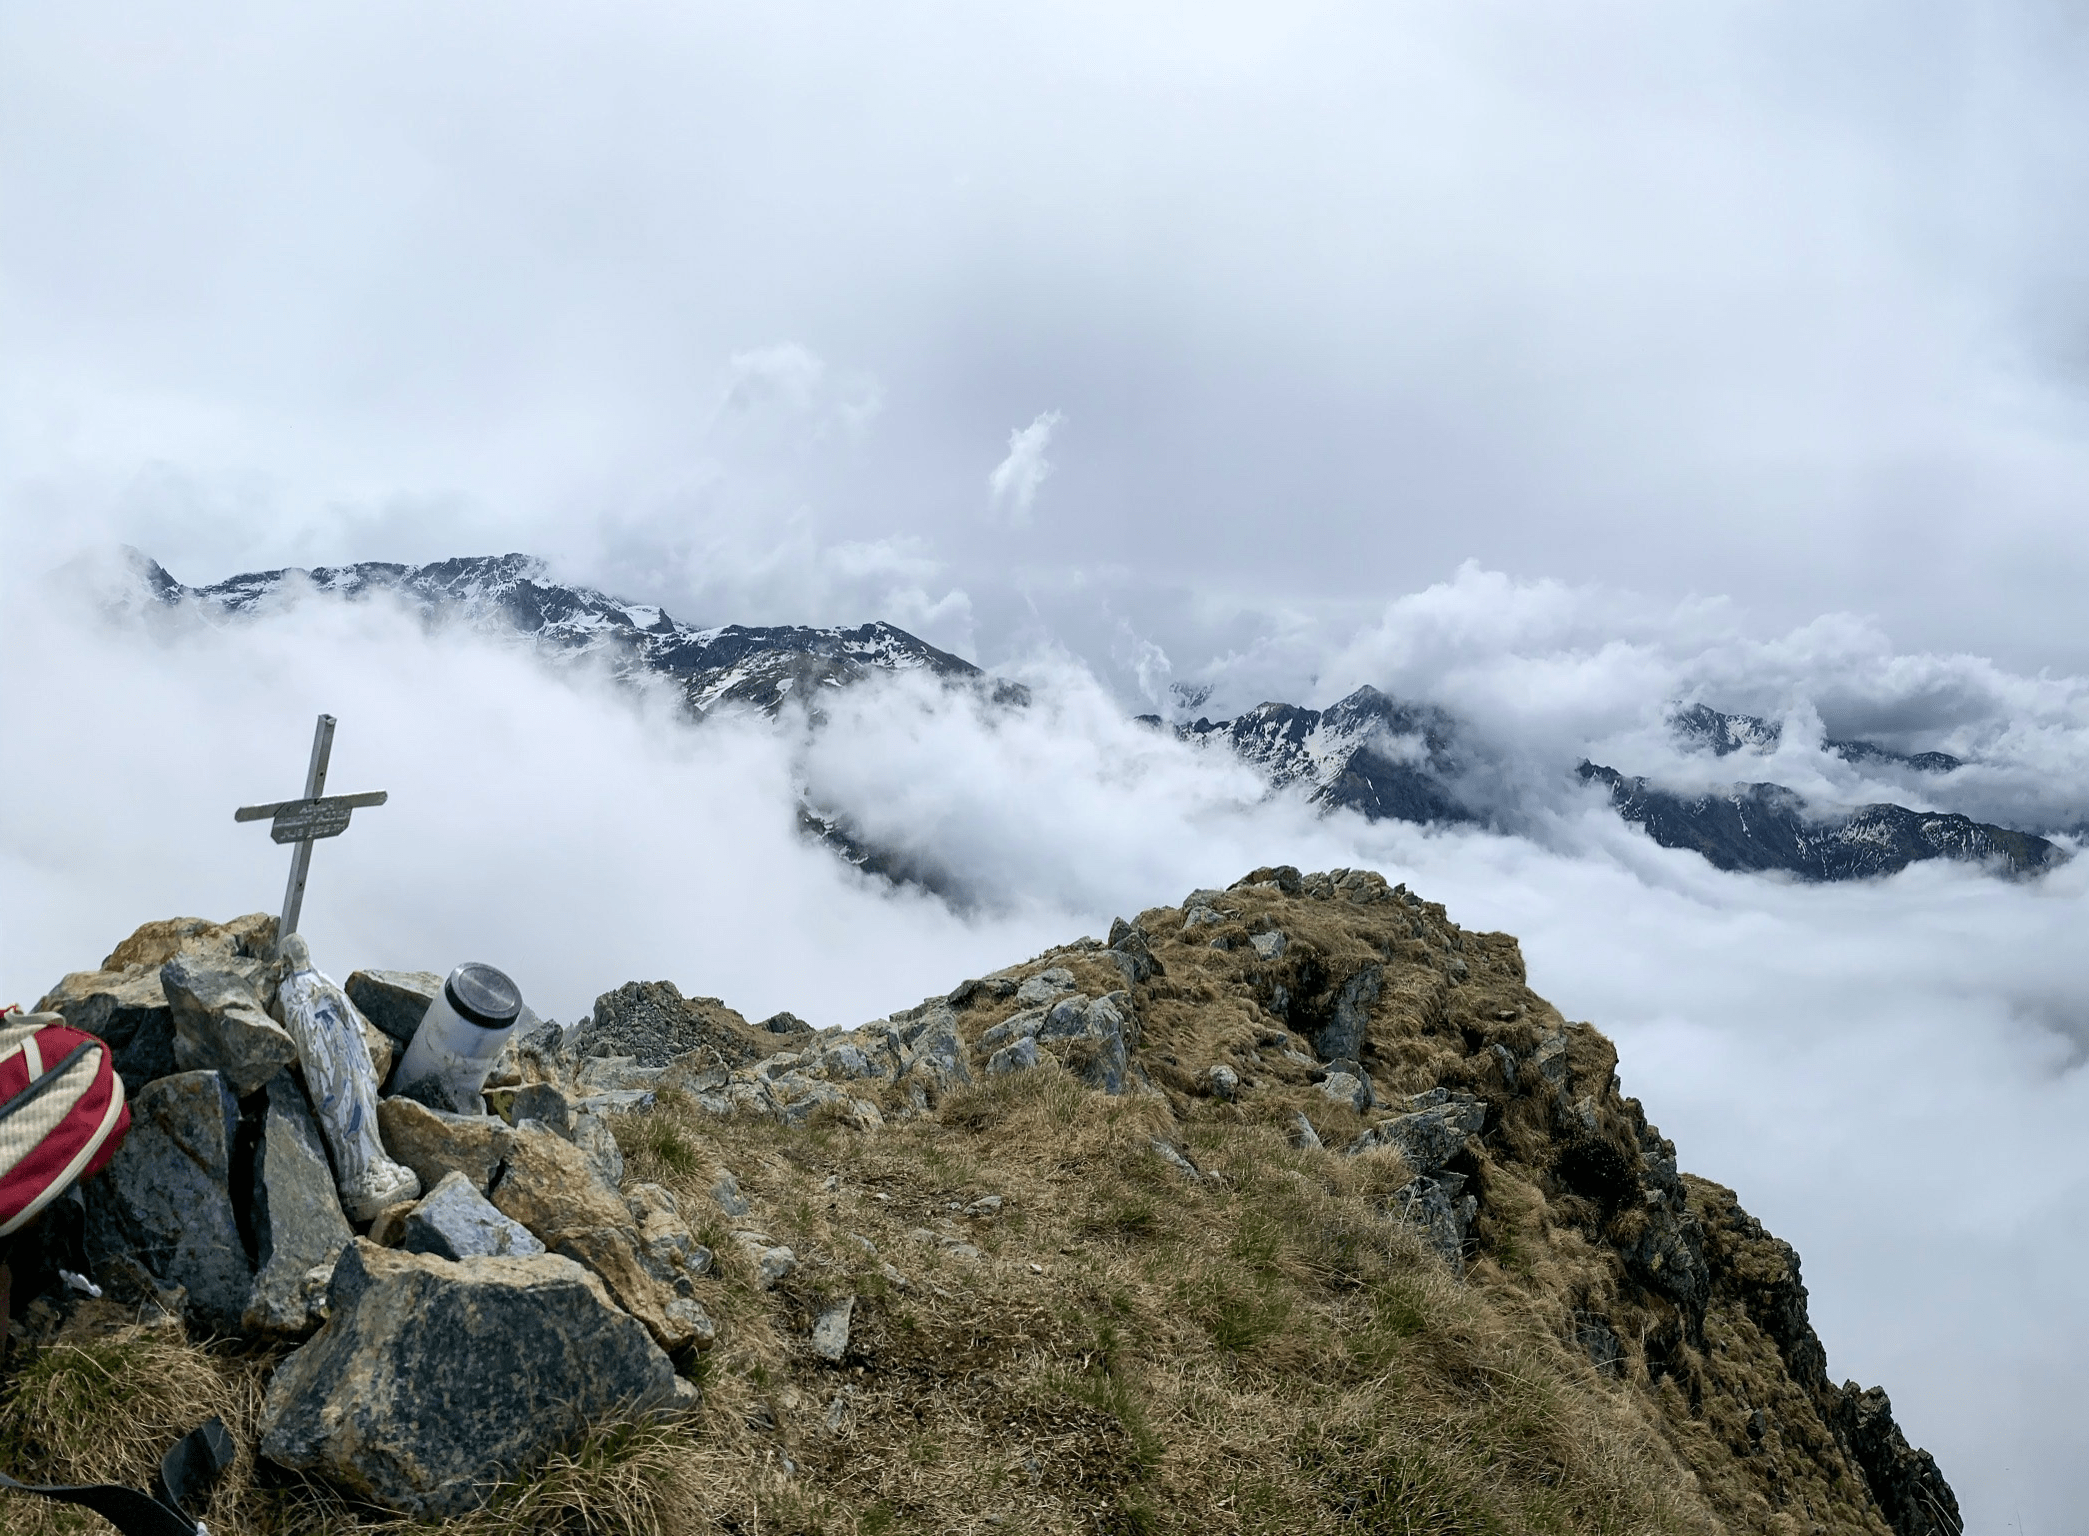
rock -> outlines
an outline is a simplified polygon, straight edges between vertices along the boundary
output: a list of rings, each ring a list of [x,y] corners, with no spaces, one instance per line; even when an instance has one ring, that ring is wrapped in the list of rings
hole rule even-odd
[[[1171,1168],[1194,1181],[1201,1180],[1203,1176],[1183,1152],[1169,1143],[1158,1138],[1152,1138],[1149,1142],[1152,1151]]]
[[[852,1294],[822,1309],[814,1324],[811,1335],[811,1348],[815,1357],[831,1364],[839,1364],[846,1355],[856,1297]]]
[[[387,1154],[416,1173],[424,1189],[430,1189],[451,1171],[462,1172],[481,1193],[487,1192],[514,1142],[515,1131],[493,1116],[466,1116],[429,1108],[413,1100],[396,1096],[379,1101],[377,1122]]]
[[[291,1035],[268,1015],[246,977],[188,954],[178,954],[161,968],[160,981],[172,1014],[174,1029],[174,1060],[179,1071],[214,1070],[223,1073],[234,1094],[243,1097],[258,1091],[282,1070],[298,1063],[297,1047]]]
[[[87,1209],[85,1248],[88,1261],[97,1271],[118,1260],[130,1261],[160,1284],[185,1288],[189,1315],[211,1328],[229,1332],[240,1327],[253,1289],[253,1269],[240,1235],[229,1187],[238,1120],[238,1104],[220,1073],[195,1070],[168,1076],[146,1085],[129,1099],[133,1125],[124,1143],[103,1173],[83,1186]]]
[[[812,1026],[794,1014],[787,1011],[781,1011],[757,1023],[754,1027],[771,1034],[788,1035],[806,1034],[813,1032]]]
[[[980,1049],[991,1052],[1014,1040],[1034,1038],[1043,1025],[1050,1010],[1041,1007],[1021,1011],[982,1032],[977,1042]]]
[[[388,1206],[373,1219],[366,1235],[370,1241],[382,1247],[397,1247],[403,1237],[405,1217],[417,1206],[418,1200],[402,1200]]]
[[[557,1256],[469,1258],[457,1263],[357,1242],[344,1252],[332,1279],[327,1327],[279,1365],[268,1387],[260,1420],[261,1454],[280,1465],[325,1476],[355,1496],[423,1519],[464,1514],[482,1505],[496,1482],[515,1480],[604,1417],[677,1408],[693,1394],[640,1324],[614,1308],[599,1281],[578,1265]]]
[[[410,1208],[402,1223],[398,1246],[406,1251],[459,1260],[470,1257],[531,1256],[546,1252],[545,1245],[524,1227],[495,1208],[461,1172],[445,1174],[429,1194]]]
[[[503,1056],[512,1062],[519,1085],[543,1083],[555,1084],[571,1081],[578,1065],[567,1045],[566,1032],[554,1021],[541,1021],[525,1033],[519,1020],[517,1030],[504,1048]]]
[[[223,960],[245,959],[266,965],[275,950],[277,919],[274,915],[256,912],[220,924],[211,920],[185,917],[152,921],[140,926],[102,962],[102,971],[117,971],[143,966],[155,971],[177,954],[188,953]]]
[[[564,1091],[553,1084],[540,1082],[487,1094],[489,1101],[501,1118],[513,1126],[524,1120],[535,1120],[557,1133],[570,1139],[573,1118],[571,1102]]]
[[[1491,1044],[1490,1050],[1498,1062],[1505,1086],[1512,1091],[1517,1087],[1518,1071],[1515,1055],[1506,1046],[1497,1040]]]
[[[1281,956],[1288,946],[1288,940],[1281,931],[1272,930],[1251,935],[1249,941],[1251,947],[1257,956],[1264,961],[1273,961]]]
[[[668,1070],[667,1066],[649,1067],[641,1065],[636,1057],[628,1056],[592,1056],[582,1058],[575,1073],[575,1083],[583,1096],[608,1092],[631,1091],[650,1091],[657,1088]]]
[[[509,1139],[507,1154],[489,1194],[493,1204],[555,1250],[559,1236],[571,1231],[597,1228],[636,1228],[628,1209],[619,1194],[603,1180],[585,1152],[542,1126],[527,1123],[512,1130],[502,1127]]]
[[[808,1124],[824,1113],[830,1120],[867,1132],[883,1125],[883,1115],[870,1100],[854,1097],[832,1084],[791,1071],[770,1079],[767,1084],[768,1112],[782,1124],[795,1127]]]
[[[674,1354],[715,1338],[716,1334],[703,1310],[676,1304],[687,1300],[653,1276],[640,1252],[638,1234],[628,1225],[564,1230],[549,1244],[553,1252],[578,1261],[599,1278],[616,1303],[645,1326],[660,1347]]]
[[[114,1067],[131,1093],[177,1070],[173,1054],[174,1032],[171,1012],[155,967],[139,966],[123,969],[68,974],[38,1002],[36,1011],[61,1013],[70,1025],[103,1039],[111,1048]]]
[[[1238,1074],[1231,1068],[1222,1064],[1216,1064],[1208,1068],[1205,1075],[1208,1087],[1213,1096],[1223,1100],[1230,1101],[1237,1097],[1240,1085]]]
[[[1830,1417],[1831,1428],[1858,1464],[1890,1527],[1900,1536],[1956,1536],[1965,1529],[1956,1498],[1929,1452],[1911,1447],[1893,1417],[1889,1397],[1881,1386],[1863,1390],[1853,1379],[1843,1384]]]
[[[977,998],[1004,1000],[1013,997],[1018,988],[1018,983],[1014,978],[1002,975],[966,980],[945,997],[944,1001],[954,1008],[960,1007]]]
[[[734,1238],[753,1267],[758,1289],[771,1290],[797,1268],[797,1257],[790,1247],[773,1244],[766,1234],[753,1231],[735,1231]]]
[[[1344,981],[1327,1002],[1319,1027],[1301,1030],[1311,1038],[1317,1056],[1324,1062],[1353,1061],[1360,1059],[1371,1009],[1379,996],[1383,983],[1383,967],[1374,962],[1363,966]]]
[[[1304,877],[1295,866],[1262,866],[1233,884],[1232,889],[1273,888],[1284,895],[1297,896],[1304,892]]]
[[[381,1090],[389,1078],[398,1053],[391,1038],[379,1029],[351,1003],[351,1009],[363,1038],[364,1045],[370,1056],[377,1086]]]
[[[1294,1118],[1290,1139],[1293,1147],[1300,1150],[1322,1150],[1324,1144],[1310,1121],[1303,1112],[1296,1112]]]
[[[344,989],[353,1004],[375,1028],[403,1049],[409,1045],[425,1014],[443,987],[443,976],[427,971],[358,970],[349,976]]]
[[[233,971],[260,997],[271,981],[275,919],[260,913],[224,925],[190,917],[144,924],[107,957],[98,971],[69,974],[39,1002],[38,1011],[59,1012],[74,1026],[101,1037],[112,1047],[115,1068],[132,1091],[181,1069],[174,1054],[175,1027],[172,1011],[159,978],[160,968],[177,956],[188,955],[206,968]]]
[[[990,1219],[1000,1214],[1004,1203],[1001,1196],[989,1195],[978,1198],[965,1207],[965,1214],[976,1219]]]
[[[587,1112],[573,1116],[565,1136],[587,1155],[603,1182],[613,1189],[621,1187],[625,1166],[623,1155],[610,1125],[607,1109],[592,1108]],[[598,1101],[588,1100],[582,1102],[593,1105]]]
[[[1006,1075],[1035,1068],[1039,1061],[1039,1049],[1035,1037],[1024,1037],[994,1052],[985,1066],[990,1075]]]
[[[832,1082],[845,1082],[867,1079],[890,1080],[897,1075],[901,1056],[901,1046],[896,1034],[879,1033],[890,1026],[866,1026],[865,1030],[852,1032],[824,1042],[803,1061],[802,1070]]]
[[[704,1051],[708,1065],[748,1066],[777,1050],[779,1036],[750,1023],[715,997],[684,998],[670,981],[648,983],[630,982],[598,998],[589,1019],[578,1030],[574,1044],[578,1057],[630,1056],[639,1067],[658,1068],[691,1051]]]
[[[1149,937],[1143,927],[1118,920],[1113,921],[1109,947],[1105,955],[1123,974],[1127,987],[1135,986],[1157,975],[1165,976],[1165,969],[1151,951]]]
[[[731,1217],[739,1217],[748,1213],[751,1206],[741,1193],[735,1177],[728,1171],[721,1170],[711,1186],[711,1196],[722,1212]]]
[[[1072,990],[1076,984],[1073,973],[1064,967],[1054,966],[1046,969],[1020,983],[1015,994],[1016,1003],[1026,1007],[1048,1002]]]
[[[1049,1045],[1064,1065],[1091,1086],[1115,1095],[1125,1091],[1129,1069],[1129,1051],[1136,1034],[1130,1022],[1130,995],[1120,990],[1091,1001],[1078,993],[1053,1005],[1035,1036],[1039,1043]]]
[[[1446,1261],[1455,1275],[1463,1273],[1463,1251],[1465,1239],[1477,1210],[1476,1198],[1462,1193],[1466,1176],[1446,1171],[1416,1178],[1393,1194],[1391,1208],[1395,1214],[1422,1228],[1430,1243]]]
[[[1360,1113],[1369,1108],[1373,1101],[1373,1092],[1368,1079],[1356,1073],[1334,1070],[1327,1075],[1320,1085],[1322,1091],[1332,1101],[1345,1104]]]
[[[1569,1080],[1568,1042],[1564,1031],[1548,1034],[1531,1056],[1529,1064],[1563,1099]]]
[[[680,1214],[673,1195],[658,1184],[640,1184],[627,1195],[627,1206],[638,1223],[640,1260],[651,1275],[684,1297],[694,1296],[696,1281],[710,1272],[715,1258],[710,1249],[699,1242]]]
[[[891,1022],[898,1027],[903,1052],[898,1080],[918,1087],[933,1100],[950,1087],[970,1080],[963,1041],[958,1031],[955,1013],[948,1004],[936,998],[912,1010],[891,1015]]]
[[[249,1332],[296,1335],[318,1325],[326,1288],[311,1277],[328,1273],[353,1234],[337,1200],[332,1172],[317,1124],[303,1092],[287,1071],[278,1073],[266,1086],[261,1132],[254,1156],[251,1206],[259,1263],[242,1323]]]
[[[663,1309],[674,1336],[688,1339],[690,1348],[703,1349],[711,1347],[717,1341],[717,1327],[704,1308],[692,1298],[678,1297],[668,1300]]]
[[[577,1260],[598,1276],[621,1307],[646,1325],[664,1349],[680,1350],[697,1341],[695,1319],[668,1307],[675,1294],[652,1275],[640,1251],[640,1235],[628,1205],[600,1176],[588,1154],[540,1125],[527,1122],[514,1130],[510,1151],[490,1195],[494,1207],[523,1225],[552,1251]]]
[[[1377,1145],[1396,1149],[1410,1170],[1418,1174],[1432,1173],[1465,1150],[1468,1139],[1483,1129],[1487,1107],[1468,1093],[1452,1094],[1440,1088],[1409,1100],[1410,1112],[1381,1122],[1364,1133],[1347,1150],[1353,1154]]]

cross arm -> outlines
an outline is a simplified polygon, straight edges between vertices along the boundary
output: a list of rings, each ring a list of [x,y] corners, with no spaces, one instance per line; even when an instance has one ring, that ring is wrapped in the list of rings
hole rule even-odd
[[[373,791],[338,796],[322,797],[325,804],[348,808],[377,806],[387,803],[388,791]],[[309,803],[301,799],[238,808],[235,812],[235,822],[247,822],[272,818],[287,807]]]

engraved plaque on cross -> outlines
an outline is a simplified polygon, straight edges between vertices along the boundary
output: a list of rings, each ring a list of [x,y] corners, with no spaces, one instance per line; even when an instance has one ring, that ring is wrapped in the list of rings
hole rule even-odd
[[[336,723],[334,716],[322,714],[318,718],[304,793],[300,799],[237,808],[236,822],[270,819],[273,842],[294,844],[291,866],[278,932],[278,945],[297,929],[314,840],[340,835],[348,827],[354,808],[383,805],[389,796],[385,790],[327,797],[322,795]]]

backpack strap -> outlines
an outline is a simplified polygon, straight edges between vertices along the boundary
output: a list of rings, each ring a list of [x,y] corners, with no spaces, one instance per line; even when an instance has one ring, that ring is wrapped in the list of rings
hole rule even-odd
[[[24,1484],[0,1473],[0,1487],[90,1509],[114,1525],[123,1536],[204,1536],[204,1525],[186,1513],[183,1507],[210,1487],[232,1463],[236,1449],[221,1420],[212,1418],[171,1447],[154,1479],[153,1495],[118,1485],[46,1486]]]

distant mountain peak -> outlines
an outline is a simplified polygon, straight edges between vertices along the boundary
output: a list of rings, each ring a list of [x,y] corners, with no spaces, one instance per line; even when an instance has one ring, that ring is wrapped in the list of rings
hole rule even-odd
[[[1018,685],[991,678],[975,665],[881,620],[850,627],[768,626],[693,627],[653,605],[629,603],[592,588],[554,581],[544,560],[514,552],[493,556],[459,557],[418,565],[371,561],[338,567],[286,568],[237,575],[204,587],[184,586],[148,557],[137,555],[133,570],[151,595],[168,604],[195,603],[232,616],[251,616],[309,590],[352,601],[384,595],[418,606],[424,617],[516,634],[559,657],[605,656],[620,676],[663,675],[678,684],[691,711],[701,716],[722,705],[745,705],[773,715],[791,698],[802,700],[878,673],[926,672],[949,682],[987,685],[997,701],[1024,702],[1028,693]]]
[[[1759,716],[1721,712],[1701,702],[1673,707],[1667,719],[1672,735],[1688,749],[1707,749],[1720,758],[1739,751],[1774,752],[1781,741],[1782,723]],[[1854,764],[1870,763],[1902,766],[1929,773],[1947,773],[1964,766],[1962,760],[1944,752],[1901,753],[1866,740],[1829,738],[1822,742],[1823,750]]]

